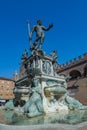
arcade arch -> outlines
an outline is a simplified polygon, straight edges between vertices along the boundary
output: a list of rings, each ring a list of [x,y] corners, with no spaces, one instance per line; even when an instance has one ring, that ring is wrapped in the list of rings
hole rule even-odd
[[[81,77],[81,73],[77,70],[72,70],[69,74],[71,77],[71,79],[75,79]]]

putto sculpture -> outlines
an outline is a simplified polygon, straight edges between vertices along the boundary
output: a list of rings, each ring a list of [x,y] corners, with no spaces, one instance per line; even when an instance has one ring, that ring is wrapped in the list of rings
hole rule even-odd
[[[67,89],[66,77],[62,76],[59,76],[56,71],[57,63],[57,58],[58,58],[56,49],[48,56],[45,53],[42,49],[43,39],[44,41],[44,35],[43,30],[47,31],[54,26],[52,24],[47,28],[46,29],[43,25],[42,27],[42,21],[40,20],[38,20],[36,25],[33,27],[32,31],[30,31],[29,22],[28,23],[29,37],[31,45],[30,43],[30,46],[31,54],[29,57],[26,49],[25,52],[22,56],[22,61],[21,65],[25,68],[24,77],[21,78],[16,81],[16,85],[14,91],[15,97],[14,101],[14,105],[17,106],[17,105],[22,107],[22,112],[26,114],[29,117],[40,116],[38,115],[51,113],[58,112],[56,113],[63,111],[67,113],[69,110],[82,109],[87,109],[87,107],[81,104],[80,102],[73,98],[69,96]],[[32,34],[35,30],[36,34],[36,37],[33,43],[32,40]],[[40,45],[38,45],[38,42],[40,42]]]
[[[42,90],[40,86],[39,85],[39,79],[35,78],[33,78],[32,81],[32,85],[30,89],[30,97],[26,104],[25,103],[24,109],[24,113],[27,113],[27,116],[30,117],[43,114],[44,112],[42,105],[43,107],[42,103],[43,105],[42,96]]]

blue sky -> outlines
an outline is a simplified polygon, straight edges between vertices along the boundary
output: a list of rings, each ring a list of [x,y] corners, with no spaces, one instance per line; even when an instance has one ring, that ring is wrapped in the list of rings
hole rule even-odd
[[[4,77],[8,77],[10,78],[12,77],[14,72],[19,70],[21,60],[21,56],[25,49],[25,48],[29,49],[29,47],[28,34],[26,22],[28,18],[30,21],[31,27],[31,29],[33,25],[35,25],[37,20],[40,19],[43,21],[43,25],[47,27],[50,23],[54,23],[54,27],[50,30],[51,31],[45,32],[45,40],[43,45],[43,49],[48,55],[52,50],[56,49],[58,52],[58,60],[59,64],[61,64],[87,52],[87,0],[1,0],[0,3],[0,76]]]

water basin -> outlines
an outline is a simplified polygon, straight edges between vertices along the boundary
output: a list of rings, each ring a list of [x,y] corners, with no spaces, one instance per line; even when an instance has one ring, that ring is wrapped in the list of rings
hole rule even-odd
[[[1,110],[0,108],[0,115],[1,113],[0,118],[0,123],[4,124],[15,125],[31,125],[46,124],[60,124],[58,123],[63,124],[70,124],[74,125],[87,121],[87,111],[82,110],[76,111],[78,110],[74,111],[71,111],[68,113],[63,112],[59,113],[51,113],[47,115],[42,115],[37,117],[31,118],[29,118],[25,115],[20,113],[16,113],[18,112],[7,110],[9,111],[5,110]]]

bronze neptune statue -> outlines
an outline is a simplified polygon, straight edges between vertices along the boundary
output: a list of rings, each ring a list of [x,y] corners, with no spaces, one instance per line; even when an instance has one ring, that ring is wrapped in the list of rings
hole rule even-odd
[[[30,49],[32,50],[37,49],[41,50],[42,49],[42,45],[44,41],[44,37],[45,37],[44,31],[46,31],[50,30],[53,26],[53,24],[50,24],[49,27],[46,28],[45,26],[42,26],[42,21],[41,20],[37,20],[37,25],[34,25],[30,33],[30,26],[28,21],[28,25],[29,37],[30,41],[32,41],[33,32],[37,33],[36,34],[36,37],[34,41],[31,45]],[[38,41],[39,42],[40,42],[38,47],[37,43],[38,45]]]

